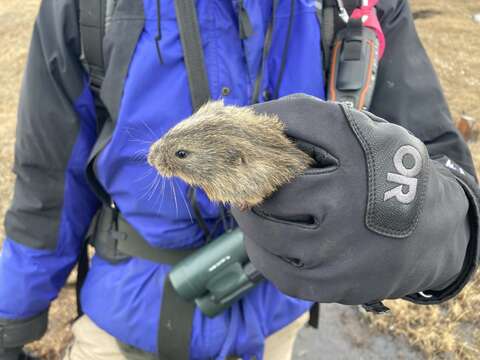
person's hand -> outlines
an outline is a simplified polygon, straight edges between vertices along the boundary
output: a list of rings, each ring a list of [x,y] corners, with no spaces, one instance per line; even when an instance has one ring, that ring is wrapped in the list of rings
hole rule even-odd
[[[254,106],[256,112],[277,114],[286,125],[286,134],[315,159],[316,164],[303,175],[280,189],[262,204],[247,212],[233,210],[234,215],[244,233],[247,252],[255,267],[285,293],[296,297],[322,302],[336,302],[348,304],[361,304],[388,298],[398,298],[432,289],[426,296],[441,300],[455,292],[448,285],[463,286],[464,279],[456,280],[462,269],[470,233],[467,217],[469,203],[462,187],[450,171],[440,163],[430,159],[424,144],[402,127],[389,123],[370,114],[350,109],[337,103],[327,102],[306,95],[295,95]],[[432,290],[443,290],[448,287],[448,294]]]

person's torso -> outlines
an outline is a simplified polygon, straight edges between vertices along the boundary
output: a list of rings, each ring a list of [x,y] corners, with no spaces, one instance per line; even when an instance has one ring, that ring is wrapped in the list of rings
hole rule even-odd
[[[130,55],[126,76],[121,80],[122,88],[113,136],[100,155],[96,164],[98,178],[124,216],[151,245],[167,248],[193,247],[203,243],[203,233],[195,221],[187,196],[187,186],[179,179],[160,178],[145,160],[151,142],[161,137],[167,130],[192,113],[188,81],[176,19],[173,1],[120,1],[105,40],[108,62],[104,88],[119,86],[115,74],[121,72],[116,57]],[[315,7],[305,0],[279,0],[272,18],[273,0],[198,0],[196,5],[212,99],[223,99],[225,104],[248,105],[255,101],[253,94],[258,93],[257,101],[301,92],[324,98],[324,86],[320,28]],[[96,256],[82,294],[82,302],[86,312],[101,326],[124,342],[152,352],[156,350],[156,336],[163,280],[169,267],[134,258],[115,266]],[[210,320],[196,312],[192,340],[192,358],[201,359],[234,353],[258,355],[262,348],[263,337],[280,328],[308,309],[310,303],[293,299],[283,295],[266,281],[223,315]],[[219,218],[219,204],[211,203],[200,190],[197,201],[204,218],[212,228]],[[129,54],[121,34],[128,32],[129,25],[137,26],[142,14],[145,19],[139,35],[130,46],[133,50]],[[239,19],[250,22],[253,32],[242,39],[239,33]],[[272,23],[271,45],[260,72],[268,28]],[[159,25],[161,32],[160,48],[163,64],[158,57],[155,42]],[[160,3],[160,18],[157,17],[157,7]],[[129,16],[129,6],[136,12]],[[143,6],[143,14],[138,13]]]

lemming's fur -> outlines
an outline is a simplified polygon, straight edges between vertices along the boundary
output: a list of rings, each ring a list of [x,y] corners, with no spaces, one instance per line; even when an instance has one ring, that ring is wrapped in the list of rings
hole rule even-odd
[[[284,127],[276,115],[257,114],[252,109],[244,107],[226,106],[220,101],[206,103],[194,114],[175,126],[151,146],[148,156],[148,163],[155,167],[160,174],[167,177],[177,176],[191,185],[203,188],[210,199],[245,209],[257,205],[282,185],[291,181],[306,170],[313,160],[296,147],[284,134]],[[181,159],[175,154],[181,151],[187,156]]]

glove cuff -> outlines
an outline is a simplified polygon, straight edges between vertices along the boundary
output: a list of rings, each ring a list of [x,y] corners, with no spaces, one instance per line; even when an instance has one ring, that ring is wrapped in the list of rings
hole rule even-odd
[[[47,310],[33,317],[20,320],[0,319],[0,349],[17,348],[21,347],[26,344],[39,339],[43,336],[47,329],[48,321],[48,308]]]
[[[480,193],[478,185],[473,177],[456,164],[445,155],[435,160],[442,164],[450,170],[464,190],[469,203],[468,218],[470,226],[470,239],[467,248],[464,262],[461,271],[452,283],[444,289],[437,291],[430,290],[406,296],[404,299],[419,304],[424,304],[428,305],[437,304],[448,300],[456,296],[465,286],[469,281],[475,272],[477,266],[479,255],[479,246],[478,246],[480,230],[479,222],[480,210]]]

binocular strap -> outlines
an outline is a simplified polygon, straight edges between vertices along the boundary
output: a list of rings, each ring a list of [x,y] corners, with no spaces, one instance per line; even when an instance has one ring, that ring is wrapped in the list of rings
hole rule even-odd
[[[188,360],[190,352],[190,343],[193,319],[195,308],[195,303],[186,301],[179,296],[174,289],[170,281],[168,276],[166,276],[164,284],[162,301],[158,334],[158,344],[159,358],[167,360]]]

